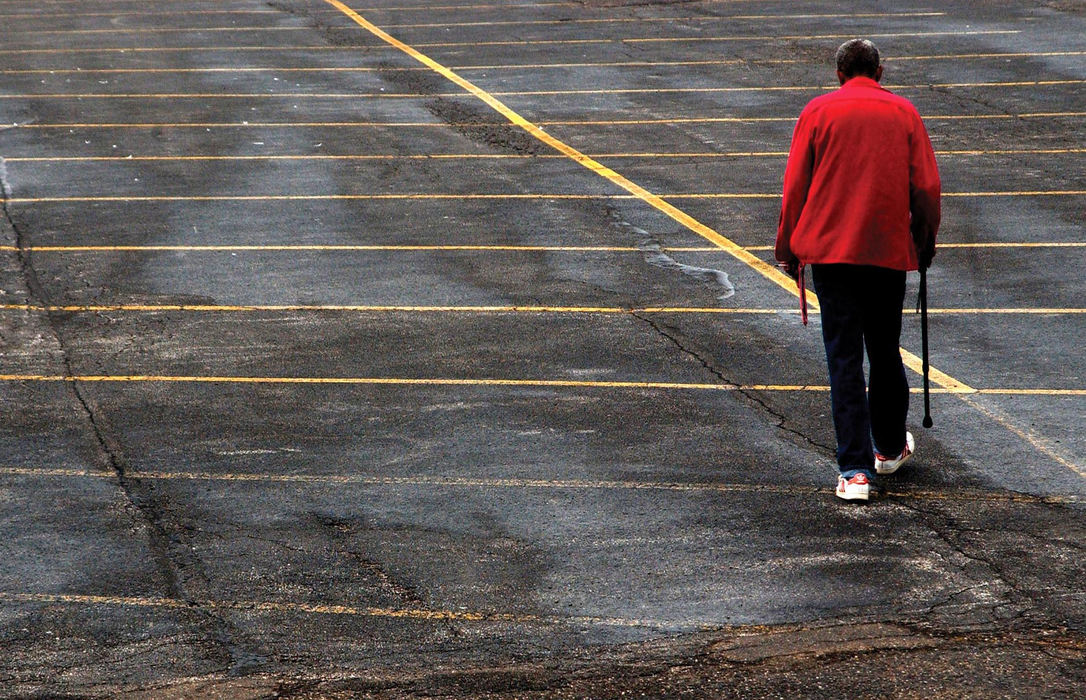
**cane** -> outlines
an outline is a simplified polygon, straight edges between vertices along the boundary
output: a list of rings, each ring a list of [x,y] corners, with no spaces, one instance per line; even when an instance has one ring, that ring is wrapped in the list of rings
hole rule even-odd
[[[928,326],[926,268],[920,267],[920,278],[918,300],[921,317],[922,349],[923,388],[924,398],[924,415],[922,424],[926,428],[931,428],[933,424],[930,411],[929,359]]]

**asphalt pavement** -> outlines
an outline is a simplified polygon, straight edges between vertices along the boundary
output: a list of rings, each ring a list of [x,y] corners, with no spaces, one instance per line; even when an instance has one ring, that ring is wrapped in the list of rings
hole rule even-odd
[[[908,3],[741,0],[675,2],[451,0],[192,0],[0,0],[0,450],[0,697],[152,698],[1080,697],[1086,684],[1084,572],[1086,207],[1086,6],[1073,0]],[[833,433],[817,306],[804,328],[793,287],[771,265],[781,180],[793,122],[807,100],[834,86],[833,50],[854,36],[873,38],[885,58],[884,84],[916,103],[929,129],[942,173],[944,222],[930,284],[934,429],[921,428],[920,376],[910,370],[918,457],[863,507],[834,499]],[[902,345],[907,364],[918,369],[921,338],[911,275]]]

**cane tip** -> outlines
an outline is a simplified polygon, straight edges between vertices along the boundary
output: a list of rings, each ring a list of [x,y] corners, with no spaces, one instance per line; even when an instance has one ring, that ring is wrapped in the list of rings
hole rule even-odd
[[[922,423],[924,428],[931,428],[933,425],[933,419],[929,416],[925,416]]]

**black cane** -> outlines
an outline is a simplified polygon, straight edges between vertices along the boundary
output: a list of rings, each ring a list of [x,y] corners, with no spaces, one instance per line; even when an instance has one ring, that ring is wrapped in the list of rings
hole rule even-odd
[[[930,409],[929,358],[927,299],[926,269],[920,268],[919,303],[921,315],[923,383],[924,397],[924,416],[922,424],[926,428],[931,428],[933,424]]]

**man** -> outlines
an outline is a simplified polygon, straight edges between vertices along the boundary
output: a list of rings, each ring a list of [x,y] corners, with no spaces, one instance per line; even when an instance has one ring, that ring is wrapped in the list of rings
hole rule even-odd
[[[784,178],[783,199],[775,250],[779,265],[802,285],[804,266],[811,264],[814,286],[820,301],[823,336],[829,372],[839,474],[836,495],[842,499],[867,501],[874,474],[892,474],[914,455],[914,437],[905,430],[909,389],[899,349],[906,271],[928,268],[935,251],[935,239],[940,219],[940,181],[929,137],[914,105],[879,86],[883,72],[877,48],[868,40],[854,39],[843,44],[835,53],[840,88],[810,101],[796,123]],[[865,386],[863,363],[865,345],[870,369],[870,386]]]

